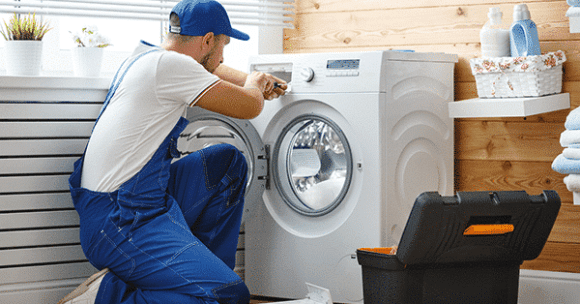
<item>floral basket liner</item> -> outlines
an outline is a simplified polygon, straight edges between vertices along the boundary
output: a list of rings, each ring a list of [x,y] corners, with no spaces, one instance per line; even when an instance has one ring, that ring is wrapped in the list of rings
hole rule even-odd
[[[540,55],[521,57],[492,57],[471,59],[470,64],[473,75],[489,73],[521,72],[534,72],[547,70],[562,64],[566,61],[566,57],[563,51],[560,50],[555,52],[550,52]]]

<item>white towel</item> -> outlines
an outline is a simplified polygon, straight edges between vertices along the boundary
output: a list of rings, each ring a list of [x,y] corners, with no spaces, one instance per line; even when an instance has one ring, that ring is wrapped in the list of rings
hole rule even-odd
[[[577,146],[578,145],[575,145],[568,147],[563,150],[562,154],[565,158],[570,159],[576,160],[580,160],[580,148],[576,148]]]
[[[580,174],[570,174],[564,178],[564,182],[566,185],[569,191],[574,192],[580,192]]]
[[[567,117],[565,123],[565,128],[569,130],[580,130],[580,107],[577,107],[577,108],[571,111]]]
[[[560,143],[562,147],[568,147],[575,144],[580,144],[580,130],[565,130],[565,131],[561,133],[560,139]]]

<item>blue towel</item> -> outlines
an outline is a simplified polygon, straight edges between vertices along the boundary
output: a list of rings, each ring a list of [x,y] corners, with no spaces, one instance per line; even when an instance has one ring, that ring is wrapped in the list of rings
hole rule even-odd
[[[577,107],[577,108],[571,111],[568,115],[565,122],[565,128],[568,130],[580,130],[580,107]]]
[[[580,160],[571,160],[566,158],[561,154],[555,158],[555,159],[552,164],[552,169],[557,172],[563,174],[580,174]]]

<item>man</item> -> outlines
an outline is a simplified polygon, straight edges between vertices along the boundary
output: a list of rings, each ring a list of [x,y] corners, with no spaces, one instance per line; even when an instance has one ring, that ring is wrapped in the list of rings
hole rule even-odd
[[[248,35],[231,28],[228,16],[220,4],[212,0],[183,0],[174,7],[170,16],[170,33],[161,48],[142,42],[117,72],[84,154],[77,162],[69,180],[73,201],[80,217],[80,237],[83,250],[92,265],[101,270],[58,303],[249,303],[249,290],[233,271],[246,182],[247,169],[244,157],[231,145],[216,145],[189,155],[172,164],[172,158],[180,156],[176,146],[177,138],[188,122],[183,117],[187,106],[197,106],[236,118],[251,119],[262,111],[264,99],[272,99],[284,94],[287,85],[281,79],[262,73],[246,74],[223,65],[223,50],[231,38],[249,40]]]

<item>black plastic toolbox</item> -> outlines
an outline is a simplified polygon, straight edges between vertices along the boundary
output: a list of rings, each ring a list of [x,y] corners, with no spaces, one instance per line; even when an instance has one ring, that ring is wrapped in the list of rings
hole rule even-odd
[[[548,190],[539,195],[529,195],[522,191],[474,192],[459,192],[454,196],[445,197],[436,192],[424,192],[416,200],[395,254],[388,254],[389,248],[361,248],[357,250],[358,263],[362,265],[364,304],[385,303],[416,304],[431,303],[467,303],[472,304],[517,303],[519,279],[519,269],[524,260],[532,260],[539,256],[548,238],[560,208],[560,199],[556,191]]]

